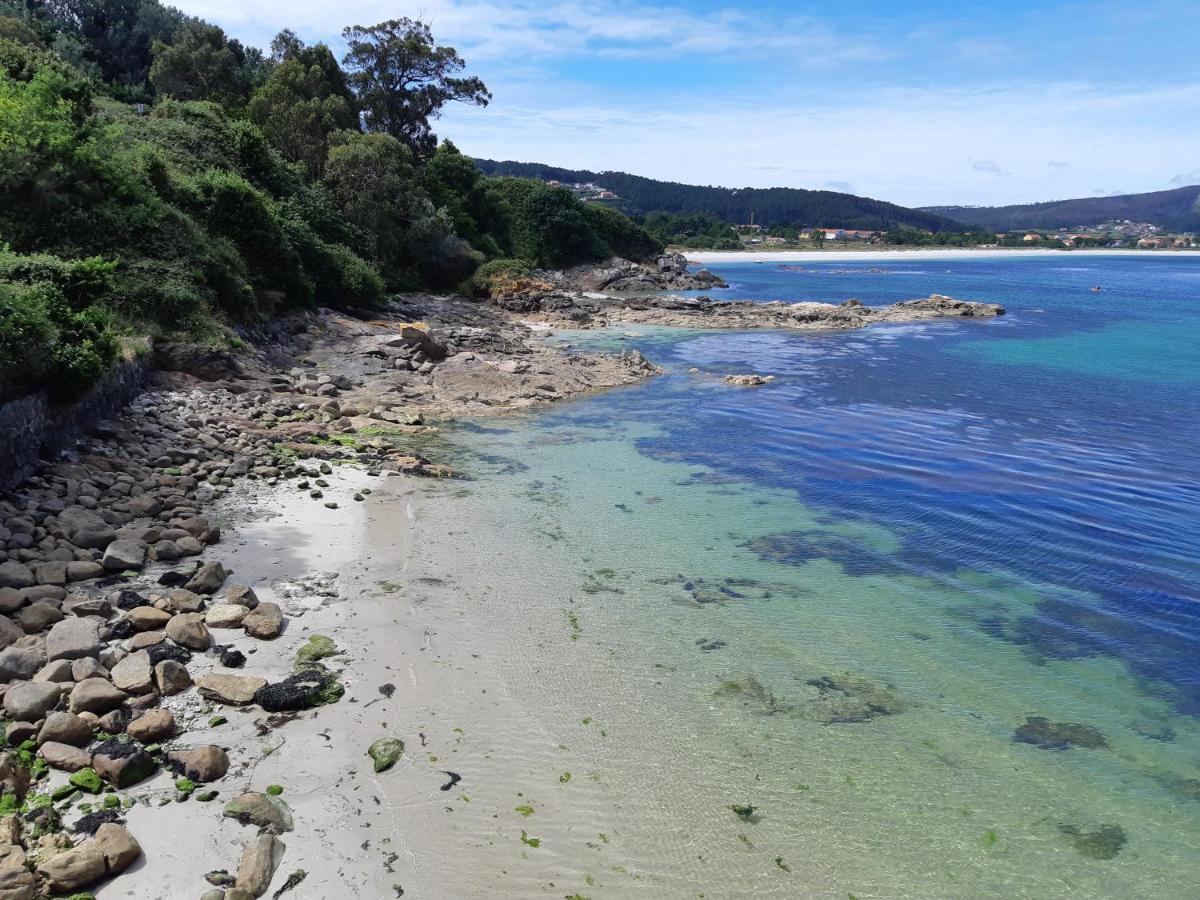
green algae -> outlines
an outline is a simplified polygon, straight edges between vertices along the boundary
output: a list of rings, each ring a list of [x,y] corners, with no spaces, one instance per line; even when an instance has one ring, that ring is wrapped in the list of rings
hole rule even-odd
[[[373,761],[374,769],[376,773],[388,770],[397,762],[404,751],[404,742],[397,738],[383,738],[372,743],[368,749],[367,753]]]
[[[266,787],[265,793],[271,796],[277,796],[282,794],[284,789],[281,785],[273,784]]]
[[[527,804],[516,806],[515,811],[524,817],[528,817],[533,815],[535,811],[533,807]]]
[[[103,785],[101,778],[95,770],[89,767],[78,771],[72,774],[69,778],[69,783],[75,787],[93,794],[98,794],[102,791]]]
[[[572,777],[571,772],[565,772],[560,775],[559,780],[560,783],[565,784],[570,782]]]
[[[326,636],[318,634],[314,634],[309,637],[307,642],[299,648],[296,654],[293,668],[297,671],[314,668],[316,663],[331,656],[337,655],[339,651],[333,640]]]
[[[541,839],[536,837],[529,836],[526,831],[522,830],[521,833],[520,839],[522,843],[533,848],[537,848],[540,847]]]
[[[744,821],[751,822],[755,821],[755,815],[757,811],[757,807],[750,805],[734,804],[729,807],[734,814],[740,819]]]

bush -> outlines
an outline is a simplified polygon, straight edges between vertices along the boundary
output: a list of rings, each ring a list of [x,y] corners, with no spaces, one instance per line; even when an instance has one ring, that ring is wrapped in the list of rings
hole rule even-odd
[[[529,275],[533,268],[532,264],[526,260],[518,259],[498,259],[482,264],[460,287],[460,292],[468,296],[485,298],[491,296],[495,288],[506,283],[510,284]]]
[[[663,251],[663,245],[645,230],[619,211],[597,203],[583,204],[584,213],[597,236],[611,251],[613,255],[638,262],[648,261]]]

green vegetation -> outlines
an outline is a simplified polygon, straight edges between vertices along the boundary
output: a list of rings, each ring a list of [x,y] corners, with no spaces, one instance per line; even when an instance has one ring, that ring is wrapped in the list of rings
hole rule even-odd
[[[706,214],[678,215],[659,211],[647,214],[641,221],[645,230],[664,244],[689,249],[740,250],[744,247],[736,234],[734,224]]]
[[[650,216],[653,212],[689,217],[699,214],[729,223],[746,224],[752,220],[762,226],[783,225],[883,230],[899,225],[934,231],[961,230],[961,225],[944,216],[844,193],[785,188],[735,188],[691,185],[661,181],[620,172],[597,172],[563,169],[541,164],[506,161],[476,160],[481,169],[489,175],[555,180],[566,183],[594,182],[616,193],[620,209],[628,214]]]
[[[658,251],[658,241],[621,214],[535,182],[488,178],[449,142],[439,145],[429,126],[448,102],[485,106],[491,95],[479,79],[462,75],[465,63],[452,48],[437,45],[427,25],[407,18],[345,30],[349,50],[341,63],[325,44],[307,45],[290,29],[277,35],[268,54],[230,39],[221,29],[152,0],[81,0],[69,4],[0,0],[0,400],[43,386],[59,401],[79,395],[119,357],[121,335],[177,337],[236,346],[235,331],[296,307],[364,308],[379,303],[391,290],[458,286],[488,260],[521,258],[529,265],[569,265],[615,254],[642,259]]]

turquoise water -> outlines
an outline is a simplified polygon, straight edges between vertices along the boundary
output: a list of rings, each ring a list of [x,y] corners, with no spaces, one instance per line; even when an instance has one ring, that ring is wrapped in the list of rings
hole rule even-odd
[[[937,293],[1004,303],[1010,314],[994,321],[916,323],[839,334],[705,333],[642,329],[560,337],[576,346],[637,346],[668,371],[650,383],[459,435],[481,480],[474,497],[544,554],[520,573],[564,608],[554,694],[538,694],[549,725],[594,706],[612,722],[613,743],[598,763],[615,785],[647,741],[664,746],[661,783],[625,782],[641,824],[687,836],[637,855],[647,896],[1185,897],[1200,883],[1200,599],[1200,259],[1070,258],[806,264],[803,270],[749,262],[716,267],[733,285],[727,296],[880,303]],[[777,376],[762,389],[730,388],[719,376],[748,370]],[[514,659],[511,680],[537,695],[548,678],[528,679]],[[630,896],[631,886],[612,885],[595,896]],[[741,803],[758,807],[748,820],[729,809]]]

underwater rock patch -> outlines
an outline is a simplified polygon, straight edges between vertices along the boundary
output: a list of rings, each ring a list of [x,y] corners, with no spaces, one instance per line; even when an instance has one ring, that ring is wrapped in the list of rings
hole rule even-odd
[[[1108,747],[1107,739],[1100,731],[1090,726],[1076,723],[1053,722],[1045,717],[1027,715],[1026,722],[1017,728],[1013,736],[1014,742],[1027,743],[1047,750],[1066,750],[1073,746],[1091,749],[1103,749]]]
[[[714,697],[736,699],[746,704],[760,706],[768,716],[791,709],[783,703],[752,674],[746,674],[722,681],[714,693]]]
[[[889,686],[881,686],[858,676],[843,673],[823,676],[805,682],[811,686],[817,688],[818,696],[804,706],[805,716],[825,724],[860,723],[882,716],[896,715],[906,710],[909,705]]]
[[[1086,831],[1074,824],[1063,824],[1058,827],[1060,832],[1070,837],[1074,847],[1081,855],[1098,860],[1108,860],[1116,857],[1126,842],[1126,833],[1119,825],[1105,824],[1093,831]]]

